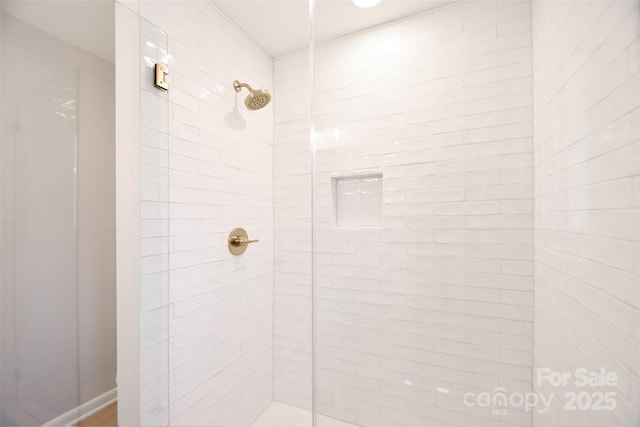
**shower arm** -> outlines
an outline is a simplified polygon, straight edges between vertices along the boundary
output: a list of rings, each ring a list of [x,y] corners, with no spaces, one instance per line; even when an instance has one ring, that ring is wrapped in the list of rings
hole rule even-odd
[[[242,87],[243,87],[247,88],[252,94],[254,92],[253,88],[249,85],[245,83],[241,83],[237,80],[236,79],[233,83],[233,86],[236,92],[240,92]]]

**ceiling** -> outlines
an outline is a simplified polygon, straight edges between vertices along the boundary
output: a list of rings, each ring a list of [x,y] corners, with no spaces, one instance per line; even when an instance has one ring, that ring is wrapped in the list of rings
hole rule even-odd
[[[114,35],[113,0],[1,0],[3,11],[58,38],[110,61],[114,58]],[[215,5],[274,58],[307,48],[310,40],[309,0],[213,0]],[[354,6],[350,0],[315,0],[314,23],[314,37],[317,44],[431,9],[456,2],[456,0],[383,0],[374,8],[362,9]]]
[[[115,51],[115,29],[114,4],[112,0],[1,0],[2,11],[11,15],[22,21],[74,46],[92,53],[114,63]]]
[[[214,4],[272,56],[277,57],[301,50],[309,46],[309,0],[214,0]],[[361,9],[352,4],[351,0],[316,0],[314,15],[314,37],[317,44],[421,12],[455,2],[455,0],[383,0],[377,6],[367,9]]]

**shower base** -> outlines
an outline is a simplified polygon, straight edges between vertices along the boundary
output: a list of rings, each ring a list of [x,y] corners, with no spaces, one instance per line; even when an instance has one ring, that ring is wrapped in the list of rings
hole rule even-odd
[[[303,409],[279,402],[273,401],[252,425],[252,427],[312,427],[312,415],[311,411]],[[357,427],[356,425],[324,416],[319,414],[318,419],[317,427]]]

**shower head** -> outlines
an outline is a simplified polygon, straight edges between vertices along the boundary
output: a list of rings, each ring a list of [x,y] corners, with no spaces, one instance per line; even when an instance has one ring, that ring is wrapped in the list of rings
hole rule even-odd
[[[252,87],[245,83],[241,83],[237,80],[233,81],[233,86],[236,92],[240,92],[242,87],[246,87],[251,93],[246,97],[245,102],[245,106],[250,110],[258,110],[268,105],[271,100],[271,96],[268,91],[260,89],[254,90]]]

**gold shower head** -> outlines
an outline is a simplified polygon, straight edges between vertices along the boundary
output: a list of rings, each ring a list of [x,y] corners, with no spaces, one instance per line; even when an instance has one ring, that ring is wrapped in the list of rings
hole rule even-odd
[[[233,81],[233,86],[236,92],[241,92],[242,87],[246,87],[251,93],[246,97],[245,102],[245,106],[250,110],[258,110],[268,105],[271,100],[271,96],[268,91],[260,89],[254,90],[252,87],[245,83],[241,83],[237,80]]]

